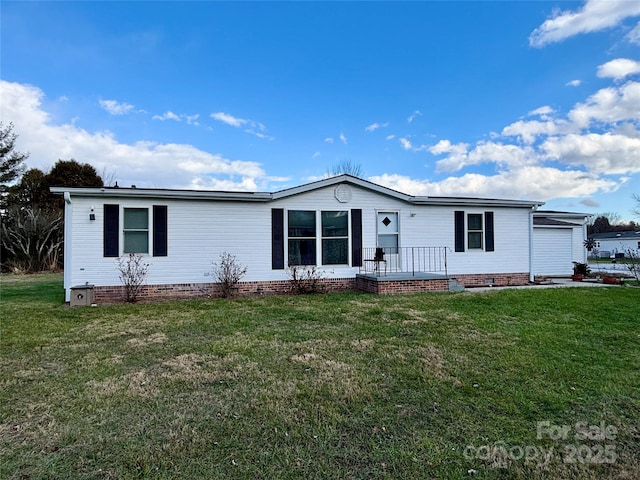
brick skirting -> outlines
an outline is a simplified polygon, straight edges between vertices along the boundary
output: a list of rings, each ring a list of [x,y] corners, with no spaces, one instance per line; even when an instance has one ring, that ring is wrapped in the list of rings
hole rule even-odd
[[[524,273],[502,273],[480,274],[470,274],[450,275],[450,278],[455,279],[457,283],[466,287],[506,286],[516,286],[529,284],[529,272]]]
[[[386,279],[382,277],[374,279],[362,275],[355,278],[321,279],[321,283],[323,292],[333,292],[355,290],[371,293],[382,294],[394,294],[445,291],[449,290],[449,279],[445,277],[440,278],[422,279],[418,278]],[[138,297],[140,301],[151,301],[160,300],[221,297],[220,285],[216,283],[187,283],[183,284],[149,285],[144,286]],[[470,274],[450,275],[449,278],[456,280],[458,284],[466,287],[495,286],[510,286],[525,285],[529,283],[529,273],[519,273],[497,274]],[[287,279],[280,281],[265,281],[243,282],[238,284],[238,296],[280,295],[290,293],[290,283]],[[124,286],[95,286],[94,291],[95,302],[99,304],[121,303],[125,297]]]
[[[220,283],[187,283],[185,284],[172,284],[150,285],[144,286],[138,296],[139,301],[148,301],[178,299],[190,299],[220,297],[221,293]],[[289,293],[290,289],[290,283],[287,279],[282,281],[265,281],[243,282],[238,284],[237,296],[279,295]],[[94,286],[94,301],[98,304],[110,304],[123,302],[125,297],[125,286]],[[338,278],[334,279],[320,279],[321,287],[323,292],[333,292],[355,290],[355,278]]]

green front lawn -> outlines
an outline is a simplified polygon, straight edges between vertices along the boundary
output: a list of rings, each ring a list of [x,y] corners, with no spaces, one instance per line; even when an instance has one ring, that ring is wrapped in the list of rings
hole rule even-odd
[[[64,305],[60,276],[1,277],[0,383],[0,479],[72,478],[244,478],[251,479],[438,478],[635,478],[640,468],[640,290],[633,288],[581,288],[510,290],[479,293],[382,296],[355,293],[179,302],[72,309]]]

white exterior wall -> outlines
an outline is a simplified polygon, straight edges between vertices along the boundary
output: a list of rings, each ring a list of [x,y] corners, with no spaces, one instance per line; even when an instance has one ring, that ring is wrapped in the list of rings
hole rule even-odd
[[[168,257],[147,256],[150,267],[147,284],[199,283],[212,281],[212,264],[225,251],[235,255],[238,261],[248,267],[244,281],[287,280],[287,270],[271,270],[271,208],[285,208],[285,259],[286,255],[286,210],[341,210],[362,209],[363,247],[376,247],[376,216],[378,211],[399,212],[400,247],[419,246],[447,246],[448,270],[450,274],[512,273],[529,272],[529,208],[438,206],[415,205],[350,184],[352,199],[346,203],[340,203],[334,196],[335,185],[267,202],[158,199],[93,197],[72,197],[67,210],[71,227],[66,240],[73,254],[65,257],[65,288],[87,283],[99,286],[120,285],[115,257],[103,257],[103,236],[104,204],[119,204],[121,232],[123,218],[122,207],[150,208],[154,205],[168,205]],[[494,211],[495,252],[476,251],[454,252],[454,210],[464,210],[466,214]],[[328,266],[324,268],[326,277],[352,277],[359,271],[358,267]],[[96,217],[94,221],[88,220],[92,206]],[[148,248],[152,251],[152,234],[150,230]],[[152,217],[150,209],[149,220],[152,229]],[[120,235],[120,251],[124,245]],[[318,261],[322,258],[318,249]]]
[[[583,225],[572,228],[572,262],[587,263],[588,252],[584,246],[584,242],[586,239],[586,225]]]
[[[600,243],[600,247],[595,247],[601,251],[610,251],[612,254],[617,252],[620,253],[625,251],[628,249],[636,250],[639,249],[640,235],[638,235],[639,239],[626,239],[614,238],[602,239],[598,239],[595,241]]]

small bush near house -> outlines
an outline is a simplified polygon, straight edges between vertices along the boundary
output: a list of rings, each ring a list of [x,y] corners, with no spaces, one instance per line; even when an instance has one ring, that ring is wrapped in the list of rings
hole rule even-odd
[[[290,265],[288,269],[289,281],[289,293],[296,294],[321,293],[323,290],[322,280],[324,277],[323,272],[314,266]]]
[[[247,267],[238,262],[235,255],[224,251],[220,256],[219,263],[213,263],[215,277],[221,286],[222,296],[225,298],[233,297],[236,292],[237,285],[247,272]]]
[[[146,281],[150,264],[146,263],[141,255],[130,252],[127,256],[119,257],[117,261],[117,268],[120,273],[119,277],[121,282],[125,288],[125,301],[129,303],[135,303]]]

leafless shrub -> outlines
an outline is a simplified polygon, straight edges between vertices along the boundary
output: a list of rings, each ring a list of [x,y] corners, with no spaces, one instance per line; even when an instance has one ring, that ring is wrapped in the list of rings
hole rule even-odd
[[[323,292],[323,286],[322,281],[325,274],[315,266],[294,265],[290,265],[287,272],[289,277],[289,293],[296,294],[319,293]]]
[[[121,282],[125,288],[125,301],[129,303],[135,303],[146,281],[150,264],[145,262],[143,256],[135,253],[128,253],[130,254],[117,258],[117,268],[119,272],[119,277]]]
[[[636,280],[640,282],[640,249],[634,249],[628,248],[624,253],[627,260],[626,266],[630,273]]]
[[[247,267],[238,262],[235,255],[224,251],[220,256],[219,263],[213,263],[215,277],[221,286],[222,296],[225,298],[233,297],[236,292],[237,285],[247,272]]]

